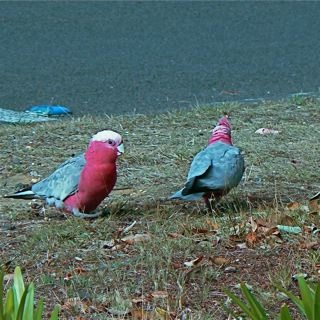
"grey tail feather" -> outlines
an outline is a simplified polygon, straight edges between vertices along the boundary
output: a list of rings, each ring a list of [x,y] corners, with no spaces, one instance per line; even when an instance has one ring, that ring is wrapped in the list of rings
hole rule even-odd
[[[175,193],[168,198],[169,200],[174,199],[179,199],[187,201],[195,201],[201,199],[201,198],[204,194],[204,192],[192,193],[193,194],[183,195],[182,192],[183,189]]]
[[[39,198],[31,189],[23,189],[13,194],[5,195],[2,197],[6,198],[23,199],[27,199],[25,200]]]
[[[182,194],[181,195],[181,191],[182,190],[178,191],[170,196],[168,199],[170,200],[173,199],[177,199],[181,198]]]

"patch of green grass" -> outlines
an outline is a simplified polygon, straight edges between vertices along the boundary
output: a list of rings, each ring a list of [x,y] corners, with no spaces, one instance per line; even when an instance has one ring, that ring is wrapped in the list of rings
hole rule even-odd
[[[319,256],[314,249],[302,249],[301,245],[314,241],[313,233],[285,234],[261,234],[251,245],[246,237],[253,231],[252,220],[258,225],[258,232],[281,224],[305,228],[313,224],[319,228],[319,213],[310,214],[307,198],[320,190],[318,168],[320,149],[317,139],[320,132],[320,105],[316,100],[298,104],[291,101],[268,102],[258,105],[223,104],[219,106],[206,106],[154,115],[116,116],[69,118],[65,121],[19,126],[0,126],[0,135],[8,138],[0,140],[0,192],[4,194],[15,191],[18,183],[27,184],[35,178],[43,178],[69,156],[83,152],[91,135],[107,127],[123,134],[126,152],[118,161],[118,180],[116,188],[98,209],[106,213],[105,217],[92,220],[82,220],[67,216],[52,208],[42,209],[38,206],[22,200],[0,199],[1,225],[0,234],[2,263],[10,272],[17,264],[22,267],[26,275],[34,280],[37,292],[54,306],[58,302],[62,307],[62,318],[68,319],[78,316],[90,319],[121,318],[129,315],[120,312],[149,311],[149,317],[154,316],[158,307],[172,317],[187,313],[195,319],[226,319],[222,305],[227,299],[222,287],[233,288],[242,280],[259,288],[265,307],[271,307],[271,313],[282,303],[274,291],[274,284],[279,283],[290,288],[294,285],[290,276],[301,271],[313,278],[318,279]],[[212,127],[223,112],[231,112],[234,144],[243,150],[246,166],[244,178],[240,185],[222,200],[216,213],[208,212],[202,201],[187,203],[167,200],[168,196],[183,185],[192,157],[206,145]],[[137,235],[148,235],[143,242],[125,243],[120,239]],[[279,130],[277,135],[259,135],[254,132],[263,127]],[[298,202],[298,208],[287,209],[287,203]],[[198,260],[198,264],[189,266],[184,263]],[[136,221],[128,233],[121,232]],[[158,291],[168,293],[159,297]]]

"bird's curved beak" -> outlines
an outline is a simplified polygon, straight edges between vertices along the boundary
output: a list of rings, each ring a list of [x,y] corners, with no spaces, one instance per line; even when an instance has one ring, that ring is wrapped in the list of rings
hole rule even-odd
[[[118,149],[117,155],[122,155],[120,154],[124,153],[124,146],[122,142],[119,146],[118,144],[117,151]]]

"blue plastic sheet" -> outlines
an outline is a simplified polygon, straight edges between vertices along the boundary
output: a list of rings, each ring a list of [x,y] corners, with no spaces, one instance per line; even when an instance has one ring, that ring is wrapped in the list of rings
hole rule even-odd
[[[26,111],[32,113],[49,116],[64,115],[70,114],[72,113],[70,109],[64,106],[58,105],[36,105],[38,106],[33,106],[27,109]]]

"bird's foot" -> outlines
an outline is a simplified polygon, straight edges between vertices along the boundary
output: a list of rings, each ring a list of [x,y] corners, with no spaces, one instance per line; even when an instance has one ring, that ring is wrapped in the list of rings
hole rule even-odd
[[[218,209],[218,204],[221,198],[221,197],[214,196],[216,197],[209,196],[205,196],[203,197],[206,205],[206,207],[209,213],[216,213],[216,214],[220,212],[219,207]]]
[[[215,199],[208,199],[206,202],[206,207],[209,213],[217,213],[218,209],[217,211],[218,208],[217,207],[217,201],[216,203]]]
[[[73,208],[72,211],[73,216],[77,217],[78,218],[96,218],[102,215],[102,212],[83,213],[78,210],[77,208]]]

